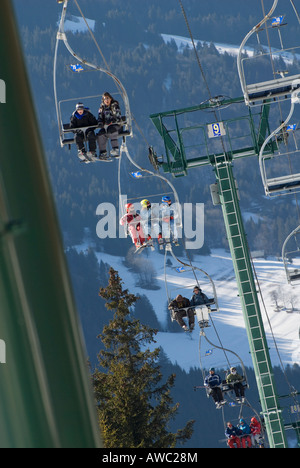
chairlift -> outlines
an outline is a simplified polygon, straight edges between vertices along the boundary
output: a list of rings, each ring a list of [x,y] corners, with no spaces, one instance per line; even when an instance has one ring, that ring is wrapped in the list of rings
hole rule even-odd
[[[299,161],[300,147],[300,137],[298,125],[290,122],[294,112],[294,108],[295,104],[300,102],[300,88],[292,93],[290,112],[287,117],[265,140],[261,147],[259,155],[259,165],[265,193],[268,197],[272,197],[300,192],[300,165]],[[264,154],[264,151],[268,144],[273,144],[276,150],[272,156]]]
[[[129,152],[127,145],[123,143],[120,150],[120,157],[119,162],[118,177],[119,199],[121,216],[125,213],[125,205],[128,203],[134,203],[136,211],[141,209],[140,202],[145,199],[149,200],[151,204],[156,208],[156,212],[161,203],[162,197],[167,195],[170,196],[177,212],[176,225],[177,229],[182,227],[182,212],[177,191],[172,183],[166,178],[159,174],[140,166],[134,161]],[[126,167],[126,171],[130,176],[130,190],[133,190],[135,196],[130,196],[123,194],[121,184],[121,167],[123,159],[123,153],[125,154],[130,165],[129,171]],[[158,181],[163,187],[158,190],[155,186],[155,184],[150,184],[148,183],[151,178]],[[151,218],[151,221],[160,223],[160,216],[158,213],[158,219]],[[168,188],[168,190],[162,191],[164,188]]]
[[[226,382],[226,378],[231,367],[241,368],[240,374],[242,375],[243,379],[241,382],[244,388],[244,389],[249,388],[248,380],[247,376],[246,369],[242,360],[238,354],[232,350],[225,348],[222,344],[218,345],[214,343],[208,338],[206,334],[203,329],[200,334],[199,351],[199,355],[200,365],[203,379],[203,383],[205,379],[205,372],[207,372],[209,368],[214,367],[218,369],[218,373],[224,373],[224,378],[220,375],[222,380],[222,384],[221,389],[223,393],[234,391],[233,385]],[[203,336],[206,342],[205,353],[204,357],[202,356],[203,342],[202,338]],[[213,352],[209,353],[206,352],[208,345]],[[223,362],[220,358],[219,355],[221,352],[223,355]],[[205,386],[207,397],[210,396],[207,388]],[[216,350],[220,352],[216,358],[215,354]],[[205,358],[206,362],[203,362]],[[231,356],[231,359],[228,357]]]
[[[191,306],[184,308],[185,310],[192,309],[197,320],[200,330],[201,330],[210,326],[210,314],[219,311],[215,285],[212,279],[207,272],[191,264],[184,263],[176,257],[171,247],[165,251],[165,264],[164,268],[165,272],[165,284],[168,301],[170,304],[171,298],[176,297],[179,291],[188,291],[188,293],[182,294],[188,296],[189,300],[193,294],[193,290],[196,284],[202,291],[202,288],[209,301],[204,304],[195,306]],[[172,269],[176,275],[185,273],[185,281],[181,281],[181,285],[172,288],[170,287],[171,281],[168,277],[167,272],[167,254],[168,250],[177,263],[176,267]],[[171,322],[176,321],[174,312],[171,308],[170,313]],[[213,297],[209,297],[209,292],[211,292]],[[199,279],[201,273],[201,280]]]
[[[257,105],[267,100],[271,102],[277,102],[281,100],[290,99],[293,91],[299,87],[299,81],[300,75],[297,73],[288,75],[285,73],[280,73],[280,78],[273,75],[272,79],[254,83],[249,83],[247,74],[244,66],[254,64],[265,57],[271,60],[270,74],[274,72],[274,61],[280,58],[292,61],[296,50],[300,46],[285,46],[282,39],[281,28],[288,24],[284,22],[285,14],[282,14],[272,17],[279,1],[275,0],[270,10],[260,22],[255,26],[251,30],[245,37],[240,46],[238,54],[237,64],[240,81],[246,105]],[[245,46],[252,34],[256,34],[260,51],[260,54],[246,54]],[[266,32],[269,44],[269,48],[261,46],[260,35],[261,32]],[[271,43],[271,39],[279,43],[279,48],[274,49]],[[293,14],[295,14],[299,23],[299,17],[293,5]],[[292,63],[289,68],[292,69]],[[259,71],[259,64],[257,68]]]
[[[124,139],[128,136],[132,136],[132,121],[128,97],[125,89],[119,79],[108,70],[92,63],[78,56],[71,47],[68,41],[64,28],[68,4],[68,1],[63,1],[63,6],[62,13],[56,38],[56,42],[54,58],[53,76],[54,92],[56,110],[60,143],[61,147],[68,146],[70,148],[75,142],[74,134],[70,129],[70,123],[65,123],[65,119],[71,115],[77,102],[83,102],[85,105],[89,102],[93,102],[98,110],[102,95],[88,96],[82,96],[75,98],[59,99],[57,89],[57,78],[58,56],[59,44],[63,42],[67,50],[76,60],[76,64],[70,64],[70,69],[75,73],[79,74],[88,71],[96,71],[109,77],[114,83],[118,90],[118,94],[115,98],[113,93],[111,93],[116,100],[123,102],[123,107],[125,111],[125,115],[121,117],[119,136]],[[98,128],[92,126],[88,128]],[[86,127],[81,130],[86,130]],[[120,106],[122,109],[122,102]]]
[[[300,245],[298,245],[298,240],[297,238],[300,234],[300,225],[290,233],[286,239],[283,244],[282,251],[282,258],[285,270],[288,283],[292,285],[299,284],[300,282],[300,268],[294,268],[290,262],[292,258],[296,256],[300,256]],[[288,247],[288,245],[294,237],[294,248]]]

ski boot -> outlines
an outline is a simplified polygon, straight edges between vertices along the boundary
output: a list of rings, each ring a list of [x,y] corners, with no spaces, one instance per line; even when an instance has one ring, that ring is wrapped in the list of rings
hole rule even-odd
[[[87,158],[87,155],[85,150],[84,149],[82,150],[78,150],[78,157],[82,162],[86,162]]]
[[[113,148],[110,153],[110,155],[114,157],[114,158],[118,158],[120,157],[119,148]]]

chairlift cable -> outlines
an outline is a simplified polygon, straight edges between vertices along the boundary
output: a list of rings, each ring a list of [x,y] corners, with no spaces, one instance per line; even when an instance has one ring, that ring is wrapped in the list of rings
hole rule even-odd
[[[107,71],[108,69],[111,73],[111,70],[107,61],[106,60],[104,55],[88,23],[79,5],[77,0],[73,0],[76,5],[79,12],[83,19],[88,30],[93,41],[107,68]]]
[[[294,11],[300,25],[300,17],[296,8],[294,4],[294,1],[292,0],[290,0],[290,2],[294,10]]]
[[[209,98],[210,102],[213,98],[212,94],[209,87],[208,82],[205,75],[204,70],[201,64],[200,58],[196,48],[193,36],[189,23],[186,13],[181,0],[179,0],[179,2],[185,21],[192,43],[198,65],[203,79],[209,96]],[[223,137],[221,134],[220,139],[220,140],[224,154],[224,156],[226,155],[226,151]],[[212,112],[213,113],[215,118],[216,122],[218,121],[218,117],[216,112],[214,108]]]
[[[272,67],[273,79],[277,78],[276,77],[276,73],[275,70],[273,57],[271,45],[270,40],[269,32],[267,27],[267,23],[265,21],[265,29],[268,45],[270,55],[271,67]],[[281,103],[280,102],[276,103],[278,104],[280,114],[280,118],[281,122],[283,120],[282,113]],[[266,16],[265,11],[264,4],[264,0],[261,0],[262,9],[264,17]]]
[[[214,323],[214,321],[211,316],[210,319],[212,324],[217,337],[220,345],[220,348],[223,350],[224,354],[225,357],[230,368],[230,363],[226,353],[226,349],[224,347],[218,332]]]
[[[265,30],[267,38],[268,45],[270,56],[271,65],[274,79],[276,75],[275,73],[275,70],[273,58],[272,49],[271,47],[269,34],[267,26],[267,22],[265,22]],[[264,17],[266,17],[264,5],[264,0],[261,0],[261,4]]]
[[[222,347],[224,346],[219,346],[215,344],[209,340],[205,333],[203,333],[203,335],[207,342],[212,346],[223,351],[226,357],[227,362],[230,368],[230,363],[228,358],[227,357],[226,352],[231,353],[236,356],[241,365],[247,384],[248,384],[248,381],[245,366],[242,360],[239,355],[235,352],[226,348]]]
[[[75,3],[84,21],[96,47],[104,62],[106,66],[108,71],[110,71],[110,73],[112,73],[111,69],[97,41],[94,34],[91,29],[79,5],[77,0],[74,0]],[[131,117],[134,121],[141,135],[144,139],[148,146],[149,146],[149,144],[142,130],[138,124],[132,113]],[[122,93],[122,91],[118,83],[116,83],[117,87],[118,87],[120,92]]]
[[[170,252],[173,257],[176,261],[184,266],[197,270],[203,273],[209,280],[212,286],[214,295],[214,300],[217,308],[218,310],[218,302],[217,298],[216,289],[214,282],[208,273],[204,270],[198,267],[193,266],[192,268],[188,263],[186,263],[184,262],[177,257],[174,253],[172,247],[170,248]]]
[[[211,100],[212,98],[212,94],[211,94],[209,86],[204,73],[197,50],[195,44],[191,29],[190,28],[187,16],[181,0],[179,0],[179,3],[185,20],[186,24],[192,43],[196,58],[200,71],[210,98]]]

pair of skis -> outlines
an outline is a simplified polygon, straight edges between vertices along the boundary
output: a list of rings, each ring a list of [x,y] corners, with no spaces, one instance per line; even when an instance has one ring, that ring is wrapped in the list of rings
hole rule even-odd
[[[151,250],[155,250],[152,240],[151,238],[151,240],[146,242],[143,244],[139,245],[136,249],[135,253],[141,253],[142,250],[146,247],[151,247]],[[159,247],[162,251],[164,244],[165,246],[165,248],[170,250],[171,249],[170,244],[171,246],[171,241],[169,240],[159,239],[158,241]],[[173,241],[175,245],[179,245],[177,241],[173,240],[175,241]]]
[[[151,247],[152,250],[154,250],[154,246],[153,245],[152,240],[150,241],[146,241],[145,243],[138,246],[137,247],[135,253],[139,254],[145,247]]]
[[[87,164],[95,162],[112,162],[115,157],[113,159],[110,155],[106,157],[99,157],[99,159],[96,155],[96,153],[89,152],[85,152],[79,151],[78,153],[78,157],[80,160],[82,162]]]

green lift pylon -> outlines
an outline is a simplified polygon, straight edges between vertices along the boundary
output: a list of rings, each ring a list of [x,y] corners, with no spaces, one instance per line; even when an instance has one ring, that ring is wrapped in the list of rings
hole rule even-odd
[[[245,129],[242,130],[244,147],[234,147],[233,142],[234,137],[231,133],[233,119],[223,120],[217,122],[213,120],[208,124],[197,124],[197,117],[193,123],[190,117],[191,113],[215,107],[217,102],[208,101],[207,103],[191,108],[151,115],[150,117],[163,139],[167,156],[166,162],[156,160],[156,164],[161,166],[165,172],[170,172],[175,177],[187,175],[187,169],[208,164],[213,166],[216,178],[215,200],[221,205],[230,249],[233,262],[252,359],[269,443],[271,448],[286,448],[287,444],[283,420],[276,390],[271,362],[255,284],[254,276],[239,203],[239,198],[237,186],[232,167],[234,159],[254,155],[258,156],[262,144],[268,131],[268,124],[269,104],[265,103],[261,110],[257,119],[257,126],[255,131],[255,121],[249,108],[249,116],[240,118],[249,122],[248,140],[245,140]],[[188,141],[185,137],[190,130],[192,140],[195,133],[204,137],[201,142],[202,154],[196,158],[193,149],[191,158],[187,158],[187,149],[184,141]],[[276,143],[272,142],[264,150],[271,155],[276,150]],[[179,115],[183,122],[182,115],[190,120],[190,124],[184,127],[180,126]],[[242,99],[222,101],[222,106],[242,102]],[[217,150],[215,137],[223,141]],[[171,118],[174,123],[169,131],[165,122],[170,123]],[[213,145],[209,145],[209,137],[213,141]],[[193,142],[189,141],[189,145],[194,147]],[[210,153],[210,146],[215,150]]]

